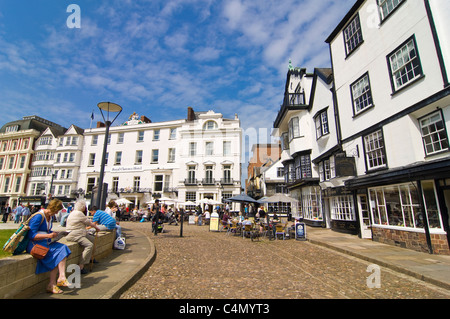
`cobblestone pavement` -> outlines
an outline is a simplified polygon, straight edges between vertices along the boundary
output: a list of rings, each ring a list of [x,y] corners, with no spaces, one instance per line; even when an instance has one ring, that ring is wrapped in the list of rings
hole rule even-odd
[[[266,238],[258,242],[239,236],[228,235],[224,232],[210,232],[207,226],[184,225],[183,237],[179,237],[180,233],[179,226],[165,226],[165,233],[154,236],[150,231],[151,223],[127,223],[126,228],[139,230],[147,234],[155,243],[157,254],[155,262],[136,284],[121,295],[122,299],[275,299],[434,299],[450,299],[450,291],[381,267],[381,288],[367,288],[367,279],[370,274],[367,270],[369,263],[307,242],[291,240],[270,241]]]

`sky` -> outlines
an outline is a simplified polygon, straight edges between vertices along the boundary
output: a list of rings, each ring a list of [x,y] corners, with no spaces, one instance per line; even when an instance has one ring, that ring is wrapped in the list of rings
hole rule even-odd
[[[102,118],[96,104],[105,100],[122,105],[123,111],[114,124],[122,124],[134,112],[157,122],[186,118],[189,105],[196,111],[214,110],[231,119],[237,113],[244,131],[250,128],[270,130],[282,103],[289,59],[294,66],[304,67],[311,71],[316,67],[331,67],[329,51],[325,40],[356,1],[353,0],[149,0],[0,0],[0,108],[1,116],[0,125],[31,115],[37,115],[68,128],[73,124],[86,129]],[[266,137],[261,137],[260,143],[265,143]],[[73,3],[80,9],[72,10]],[[95,119],[91,125],[92,111]]]

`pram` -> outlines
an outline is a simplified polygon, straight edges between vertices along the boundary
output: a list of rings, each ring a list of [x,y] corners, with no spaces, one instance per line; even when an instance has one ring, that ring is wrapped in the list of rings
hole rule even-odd
[[[159,233],[163,233],[164,231],[164,225],[162,221],[159,221],[157,227],[157,232]],[[152,221],[152,232],[155,233],[155,228],[156,222],[154,221]]]
[[[178,226],[178,222],[176,217],[175,214],[176,213],[170,212],[168,214],[168,222],[170,226],[173,222],[174,223]]]

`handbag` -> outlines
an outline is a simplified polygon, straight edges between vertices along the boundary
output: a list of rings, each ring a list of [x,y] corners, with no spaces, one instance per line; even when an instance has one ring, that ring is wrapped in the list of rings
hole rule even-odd
[[[39,244],[33,244],[33,248],[31,249],[30,254],[35,258],[40,260],[45,258],[49,250],[49,248]]]
[[[29,225],[30,220],[37,214],[44,214],[39,212],[32,215],[26,222],[22,222],[17,230],[8,240],[3,246],[3,250],[10,253],[13,253],[13,255],[17,255],[25,251],[29,241],[27,234],[30,228]],[[41,224],[45,218],[44,215]]]

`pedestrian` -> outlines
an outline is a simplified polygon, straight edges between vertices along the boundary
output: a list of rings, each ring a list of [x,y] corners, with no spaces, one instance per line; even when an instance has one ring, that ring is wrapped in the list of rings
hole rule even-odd
[[[9,214],[11,214],[12,211],[11,208],[7,202],[4,208],[4,211],[2,220],[5,224],[7,222]]]
[[[23,207],[22,215],[23,217],[22,221],[25,222],[27,221],[30,216],[31,213],[29,208],[30,204],[28,204]]]
[[[153,215],[152,220],[152,231],[154,234],[156,236],[158,232],[158,225],[161,218],[161,214],[160,210],[159,199],[156,199],[154,205],[153,203],[152,212]]]
[[[95,228],[97,232],[101,229],[94,223],[90,219],[87,215],[87,209],[85,200],[80,200],[75,203],[73,211],[68,215],[67,220],[67,224],[66,229],[69,233],[66,238],[67,241],[74,242],[78,243],[82,248],[83,246],[83,251],[80,258],[79,265],[82,274],[86,274],[89,272],[85,269],[85,265],[89,263],[92,256],[95,237],[87,231],[86,227],[90,227]]]
[[[15,214],[14,223],[20,223],[22,216],[23,209],[24,209],[22,204],[20,204],[16,207],[15,212]]]

